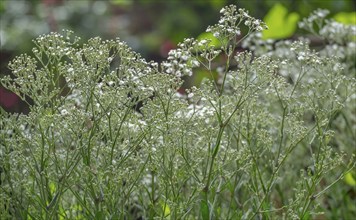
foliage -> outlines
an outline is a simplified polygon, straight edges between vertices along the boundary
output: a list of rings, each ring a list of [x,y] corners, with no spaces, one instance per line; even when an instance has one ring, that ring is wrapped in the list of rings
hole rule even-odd
[[[273,6],[273,7],[268,13],[265,17],[264,20],[268,26],[269,28],[268,30],[264,30],[263,35],[264,39],[274,38],[275,39],[280,39],[292,36],[297,28],[297,24],[299,19],[299,15],[296,12],[290,13],[287,17],[288,11],[284,6],[280,4],[277,4]]]
[[[340,193],[351,187],[341,180],[353,170],[352,143],[355,139],[352,103],[356,97],[354,70],[351,58],[355,53],[344,53],[342,59],[332,55],[327,47],[319,53],[310,49],[307,40],[277,42],[273,50],[258,44],[250,37],[267,28],[263,22],[250,16],[246,10],[228,6],[220,11],[222,15],[218,23],[208,27],[207,31],[219,41],[219,46],[211,44],[210,39],[186,39],[170,52],[167,60],[161,63],[148,62],[119,39],[106,40],[96,37],[81,45],[79,37],[73,37],[71,31],[42,35],[35,40],[34,57],[23,53],[8,64],[16,78],[2,77],[1,84],[21,97],[30,96],[34,102],[28,115],[2,114],[0,139],[1,173],[0,218],[39,219],[196,219],[310,219],[324,212],[326,217],[347,218],[356,213],[355,207],[347,212],[336,211],[338,202],[344,203],[349,207],[355,199],[347,195],[340,199]],[[199,86],[190,88],[183,93],[177,92],[186,78],[194,76],[194,72],[203,69],[210,74]],[[254,45],[253,51],[238,52],[237,48],[245,38],[245,45]],[[348,49],[339,42],[355,43],[346,37],[339,41],[336,33],[331,42]],[[349,26],[341,26],[340,36],[349,36]],[[334,200],[324,196],[336,188]],[[248,31],[243,34],[241,25],[246,25]]]
[[[63,29],[75,30],[84,39],[99,35],[105,39],[119,36],[135,49],[139,50],[146,56],[159,51],[159,47],[166,41],[178,43],[185,37],[199,35],[207,25],[214,21],[219,14],[215,13],[224,5],[235,4],[239,7],[248,9],[253,16],[261,18],[271,10],[278,2],[291,12],[297,12],[302,17],[307,15],[315,8],[325,8],[331,11],[331,15],[341,12],[352,12],[354,5],[353,0],[322,1],[318,0],[300,1],[291,0],[275,1],[259,1],[255,0],[245,1],[228,0],[208,1],[190,1],[124,0],[112,0],[108,1],[96,0],[67,1],[61,0],[1,0],[0,5],[0,13],[1,21],[0,32],[2,52],[9,51],[15,54],[30,52],[32,46],[30,40],[44,33],[57,32]],[[342,14],[340,20],[352,20],[353,15]],[[161,9],[161,13],[157,13],[157,8]]]

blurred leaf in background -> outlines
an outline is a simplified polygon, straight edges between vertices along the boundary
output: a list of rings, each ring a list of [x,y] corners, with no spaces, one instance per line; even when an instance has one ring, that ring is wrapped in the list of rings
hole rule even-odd
[[[279,39],[291,37],[295,32],[297,28],[297,24],[300,18],[299,14],[295,12],[289,13],[288,14],[288,9],[281,4],[277,3],[271,9],[264,18],[264,20],[268,27],[268,30],[264,30],[263,33],[263,39]]]
[[[355,187],[356,185],[356,181],[353,174],[351,173],[353,172],[350,172],[346,173],[346,174],[344,178],[345,182],[349,185]]]
[[[356,12],[349,12],[351,13],[344,12],[340,12],[334,15],[334,19],[339,22],[345,24],[349,24],[356,25]]]

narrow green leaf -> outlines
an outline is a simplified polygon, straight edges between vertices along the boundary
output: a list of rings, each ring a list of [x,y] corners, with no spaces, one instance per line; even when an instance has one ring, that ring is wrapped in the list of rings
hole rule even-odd
[[[207,202],[208,201],[202,200],[200,205],[202,218],[204,220],[209,220],[209,208]]]

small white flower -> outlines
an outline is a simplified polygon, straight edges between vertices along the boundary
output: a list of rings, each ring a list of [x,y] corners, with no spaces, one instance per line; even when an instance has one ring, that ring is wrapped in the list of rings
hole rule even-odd
[[[62,109],[60,113],[61,113],[62,116],[68,115],[69,113],[66,109]]]
[[[187,55],[183,55],[181,58],[185,61],[188,60],[189,57]]]
[[[305,54],[306,56],[305,52],[300,52],[297,58],[299,61],[304,60],[305,60]]]
[[[193,62],[192,60],[193,67],[199,67],[200,65],[199,61],[195,60]]]
[[[256,24],[254,25],[258,26],[260,25],[260,21],[259,20],[255,20],[254,22],[253,20],[253,24]]]
[[[257,27],[256,28],[257,31],[262,31],[264,29],[260,26],[259,26]]]

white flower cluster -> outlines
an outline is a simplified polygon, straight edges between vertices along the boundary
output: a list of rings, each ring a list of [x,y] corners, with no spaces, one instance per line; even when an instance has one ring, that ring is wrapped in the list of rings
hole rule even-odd
[[[311,13],[310,17],[305,18],[298,24],[300,28],[304,29],[330,42],[334,42],[340,44],[344,44],[353,40],[356,34],[356,25],[348,25],[342,24],[331,19],[326,19],[326,17],[330,12],[327,10],[318,9]]]
[[[63,57],[63,56],[67,56],[71,54],[73,52],[73,48],[71,48],[72,45],[76,45],[80,39],[79,37],[75,37],[73,40],[69,37],[74,33],[72,31],[68,30],[63,30],[64,34],[64,35],[58,34],[60,33],[51,32],[50,34],[44,35],[39,36],[36,40],[33,41],[37,47],[33,49],[33,53],[40,61],[43,55],[47,56],[48,59],[52,59],[54,58],[59,59]]]
[[[356,34],[356,25],[347,25],[339,23],[334,21],[326,20],[326,24],[320,29],[319,33],[323,38],[329,40],[327,41],[334,42],[340,44],[344,44],[351,41],[355,38]]]
[[[329,13],[329,11],[324,9],[318,9],[314,11],[313,11],[309,17],[303,19],[303,23],[302,21],[299,25],[300,28],[305,28],[307,26],[312,26],[314,22],[318,24],[324,19],[326,18],[326,17]]]
[[[193,72],[192,72],[191,68],[188,67],[187,62],[187,61],[190,57],[190,53],[187,51],[183,51],[183,50],[179,48],[175,50],[171,50],[168,55],[167,62],[163,62],[161,66],[163,69],[163,71],[169,74],[173,74],[178,77],[183,77],[181,76],[187,75],[191,76]]]
[[[249,32],[257,31],[261,31],[267,28],[266,24],[260,20],[255,18],[251,17],[246,10],[242,9],[237,9],[235,5],[231,5],[223,8],[220,12],[222,15],[220,19],[218,24],[208,27],[206,31],[212,33],[216,38],[221,39],[227,39],[231,40],[238,35],[241,35],[241,31],[239,25],[243,22],[249,28]]]
[[[196,46],[196,41],[190,38],[186,38],[183,43],[178,44],[178,48],[170,51],[168,55],[167,61],[163,62],[162,62],[161,66],[162,70],[166,73],[175,75],[177,77],[188,76],[192,76],[193,72],[193,68],[199,67],[200,65],[199,61],[192,55],[192,51],[194,46]]]
[[[253,51],[259,55],[268,53],[273,50],[273,45],[275,41],[272,39],[263,40],[262,37],[262,33],[260,32],[254,32],[250,34],[242,41],[242,47]]]

